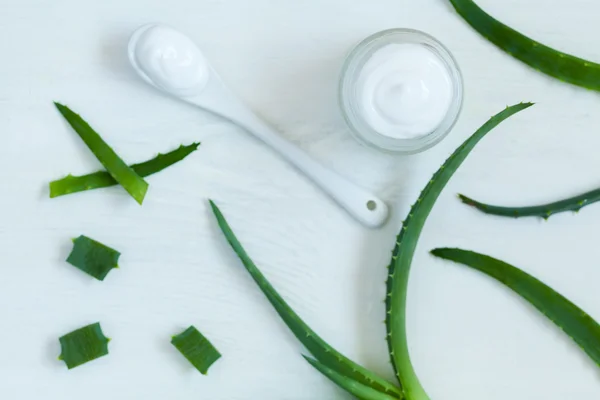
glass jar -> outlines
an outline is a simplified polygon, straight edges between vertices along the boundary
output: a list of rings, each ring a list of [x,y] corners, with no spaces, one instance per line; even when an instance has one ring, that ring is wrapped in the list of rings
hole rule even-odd
[[[394,153],[411,154],[421,152],[437,144],[451,131],[459,116],[463,101],[463,81],[458,65],[449,50],[433,37],[420,31],[409,29],[392,29],[377,33],[360,42],[350,53],[343,66],[339,87],[339,101],[342,113],[354,137],[362,143],[376,149]],[[413,138],[396,138],[381,134],[373,129],[365,120],[360,110],[357,91],[357,82],[363,68],[377,50],[390,44],[405,44],[408,43],[424,46],[436,56],[446,68],[452,84],[452,99],[446,115],[433,131],[427,134]]]

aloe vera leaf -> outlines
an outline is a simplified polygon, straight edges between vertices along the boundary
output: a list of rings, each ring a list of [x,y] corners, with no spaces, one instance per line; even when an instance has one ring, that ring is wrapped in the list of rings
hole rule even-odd
[[[84,191],[108,187],[119,184],[107,171],[97,171],[97,172],[81,176],[74,176],[70,175],[59,180],[54,181],[49,184],[50,190],[50,198],[55,198],[61,196]],[[130,168],[141,177],[145,177],[159,172],[167,168],[184,159],[198,148],[201,143],[195,143],[185,146],[182,145],[178,148],[170,152],[163,154],[159,154],[154,158],[138,164],[131,165]]]
[[[479,210],[484,213],[492,215],[517,218],[526,217],[539,217],[547,220],[551,216],[555,214],[571,211],[577,213],[584,207],[600,201],[600,188],[568,199],[542,205],[522,207],[506,207],[487,204],[477,201],[461,194],[458,195],[462,202]]]
[[[449,0],[456,10],[475,30],[492,43],[515,58],[535,69],[559,80],[593,90],[600,91],[600,64],[592,62],[558,51],[540,43],[518,32],[492,17],[471,0]]]
[[[97,279],[103,281],[112,269],[118,268],[118,261],[120,256],[119,252],[103,244],[83,235],[73,240],[74,245],[72,251],[66,261],[75,267]]]
[[[88,147],[109,173],[140,205],[142,204],[148,189],[148,183],[126,164],[89,124],[66,106],[55,102],[55,106]]]
[[[172,341],[171,342],[178,351],[200,372],[204,375],[206,375],[209,369],[217,360],[221,358],[221,354],[204,335],[203,335],[193,326],[191,326],[180,334],[172,337]]]
[[[600,325],[585,312],[566,298],[534,277],[515,267],[492,257],[469,251],[459,249],[439,248],[431,252],[434,256],[459,263],[481,272],[495,279],[505,285],[526,300],[570,336],[596,364],[600,366]]]
[[[59,338],[61,348],[61,352],[59,359],[66,363],[68,369],[72,369],[91,361],[107,355],[108,353],[108,343],[110,340],[103,333],[99,322],[84,327],[67,334]]]
[[[398,398],[382,393],[370,387],[360,383],[340,374],[334,370],[328,367],[316,360],[312,358],[304,356],[305,359],[316,369],[329,379],[340,387],[361,400],[398,400]]]
[[[531,106],[533,103],[521,103],[507,108],[490,119],[459,147],[447,160],[433,176],[420,195],[416,203],[412,206],[399,234],[392,255],[387,283],[386,312],[387,341],[392,362],[406,398],[410,400],[424,400],[429,398],[418,380],[410,359],[406,331],[406,308],[408,280],[413,256],[422,230],[428,216],[441,192],[455,172],[480,140],[489,132],[507,118]]]
[[[353,362],[333,348],[315,333],[293,310],[284,300],[260,271],[248,255],[234,234],[222,213],[214,202],[210,201],[211,207],[219,226],[228,242],[262,292],[288,327],[296,337],[312,354],[320,362],[340,374],[383,393],[386,393],[398,398],[402,396],[400,389],[367,369]]]

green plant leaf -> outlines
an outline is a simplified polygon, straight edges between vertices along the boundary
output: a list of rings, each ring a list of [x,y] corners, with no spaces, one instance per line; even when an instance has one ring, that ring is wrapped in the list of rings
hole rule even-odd
[[[191,326],[182,333],[173,337],[171,342],[188,361],[199,371],[204,375],[206,375],[209,369],[222,356],[219,352],[206,337],[199,332],[195,327]]]
[[[68,176],[50,183],[50,198],[55,198],[61,196],[89,190],[104,188],[119,184],[107,171],[99,171],[82,176]],[[195,143],[185,146],[181,146],[177,149],[164,154],[158,154],[158,156],[142,163],[131,165],[130,168],[141,177],[146,177],[161,171],[184,159],[198,148],[201,143]]]
[[[421,385],[411,363],[406,333],[406,311],[407,289],[410,270],[413,257],[422,230],[427,218],[440,194],[452,176],[480,140],[489,132],[507,118],[531,106],[531,103],[522,103],[507,108],[493,117],[487,122],[459,147],[437,171],[421,193],[416,203],[412,206],[399,234],[392,256],[387,283],[386,314],[387,339],[391,358],[406,398],[410,400],[424,400],[429,398]]]
[[[534,277],[515,267],[492,257],[469,251],[459,249],[439,248],[431,252],[434,256],[459,263],[481,272],[497,280],[525,299],[559,327],[581,347],[596,364],[600,366],[600,325],[586,313],[566,298]]]
[[[515,218],[528,217],[539,217],[547,220],[551,216],[555,214],[571,211],[577,213],[584,207],[600,201],[600,188],[568,199],[542,205],[521,207],[506,207],[487,204],[479,202],[459,193],[459,198],[463,203],[473,207],[484,213],[492,215]]]
[[[112,269],[118,268],[118,261],[120,256],[119,252],[103,244],[83,235],[73,240],[74,245],[72,251],[66,261],[77,268],[99,280],[103,281]]]
[[[475,30],[492,43],[507,53],[533,68],[559,80],[593,90],[600,91],[600,64],[589,61],[558,51],[540,43],[520,33],[495,19],[484,11],[472,0],[449,0],[456,10]]]
[[[59,338],[61,349],[61,354],[58,359],[64,361],[70,370],[86,363],[104,356],[108,354],[108,343],[110,339],[106,338],[103,333],[99,323],[95,323],[74,331]]]
[[[66,106],[55,102],[55,106],[88,147],[109,173],[141,206],[145,197],[148,187],[147,182],[125,163],[89,124]]]
[[[353,362],[333,348],[322,339],[298,316],[273,287],[252,261],[238,240],[221,212],[214,202],[210,201],[211,207],[219,226],[230,245],[263,293],[295,336],[311,353],[318,361],[327,367],[348,378],[383,393],[389,394],[398,399],[402,396],[400,389],[363,367]]]
[[[398,398],[380,392],[368,386],[362,384],[338,373],[334,370],[328,367],[316,360],[305,356],[303,357],[316,369],[329,379],[340,387],[361,400],[398,400]]]

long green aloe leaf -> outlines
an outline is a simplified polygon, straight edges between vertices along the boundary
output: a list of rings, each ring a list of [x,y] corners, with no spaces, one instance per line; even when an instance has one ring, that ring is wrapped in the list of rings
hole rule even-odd
[[[328,367],[316,360],[305,356],[304,358],[316,369],[337,385],[361,400],[397,400],[397,398],[380,392],[368,386],[364,385],[338,373],[334,370]]]
[[[90,125],[77,114],[64,105],[55,102],[56,107],[63,116],[109,173],[140,205],[142,204],[148,189],[148,183],[123,161]]]
[[[214,202],[210,201],[211,207],[219,226],[230,245],[256,283],[280,316],[295,336],[313,355],[320,362],[332,370],[357,382],[383,393],[398,398],[402,397],[400,389],[363,367],[353,362],[333,348],[317,335],[293,310],[284,300],[260,271],[248,255],[238,240],[221,212]]]
[[[79,192],[113,186],[119,184],[107,171],[97,171],[97,172],[81,176],[74,176],[70,175],[59,180],[54,181],[50,183],[50,198],[54,198]],[[131,165],[130,168],[141,177],[145,177],[159,172],[167,168],[184,159],[198,148],[201,143],[193,143],[193,144],[180,147],[170,152],[163,154],[159,154],[154,158],[138,164]]]
[[[431,251],[434,256],[462,264],[479,271],[497,280],[525,299],[559,327],[579,345],[597,365],[600,365],[600,325],[585,312],[566,298],[534,277],[515,267],[492,257],[469,251],[459,249],[442,248]]]
[[[215,362],[221,358],[221,354],[204,335],[193,326],[191,326],[179,335],[173,336],[171,343],[201,374],[206,375],[209,369]]]
[[[109,339],[103,334],[100,323],[95,323],[76,330],[63,336],[59,339],[61,347],[61,352],[59,359],[66,363],[68,369],[72,369],[99,358],[105,356],[109,353],[108,348]]]
[[[551,203],[536,206],[516,207],[507,207],[488,204],[480,202],[459,193],[459,197],[462,202],[479,210],[484,213],[492,215],[517,218],[526,217],[538,217],[546,219],[555,214],[571,211],[577,213],[584,207],[600,201],[600,188],[592,191],[567,199]]]
[[[542,44],[522,34],[495,19],[484,11],[473,0],[450,0],[457,12],[478,32],[488,40],[507,53],[531,67],[557,79],[576,85],[590,89],[600,91],[600,65],[559,51]]]
[[[387,283],[386,313],[387,339],[391,358],[399,380],[402,386],[405,397],[410,400],[424,400],[429,398],[421,385],[411,363],[406,333],[406,308],[408,280],[413,256],[422,230],[428,216],[441,192],[455,172],[480,140],[489,132],[507,118],[531,106],[531,103],[522,103],[507,108],[493,117],[487,122],[459,147],[437,171],[421,193],[416,203],[412,206],[399,234],[392,256]]]

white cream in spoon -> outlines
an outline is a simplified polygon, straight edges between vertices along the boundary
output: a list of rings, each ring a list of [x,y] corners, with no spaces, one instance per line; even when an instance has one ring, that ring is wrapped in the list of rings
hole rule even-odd
[[[210,70],[208,62],[193,41],[183,34],[171,28],[159,24],[142,31],[136,39],[134,52],[135,62],[139,68],[153,84],[168,92],[183,95],[191,95],[199,93],[209,81],[210,75]]]

